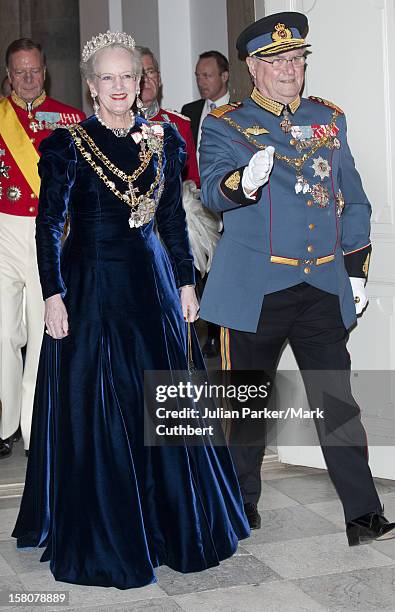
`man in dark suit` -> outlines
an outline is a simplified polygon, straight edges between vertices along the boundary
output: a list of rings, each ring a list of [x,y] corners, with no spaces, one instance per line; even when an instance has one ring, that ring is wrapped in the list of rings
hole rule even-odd
[[[201,54],[196,66],[195,73],[197,84],[201,97],[202,98],[187,104],[182,107],[181,113],[190,118],[191,122],[191,128],[196,148],[198,161],[199,159],[199,148],[202,122],[210,111],[229,102],[228,82],[229,80],[229,64],[227,59],[221,52],[212,50]],[[211,323],[207,323],[207,340],[202,349],[203,355],[207,358],[217,357],[219,350],[219,327]],[[202,290],[205,283],[202,279],[198,286]]]
[[[191,127],[197,151],[200,143],[201,126],[204,119],[211,110],[229,102],[228,84],[229,78],[229,64],[227,59],[223,54],[218,51],[209,51],[201,54],[196,66],[195,73],[197,84],[202,99],[200,99],[184,105],[180,112],[191,119]]]

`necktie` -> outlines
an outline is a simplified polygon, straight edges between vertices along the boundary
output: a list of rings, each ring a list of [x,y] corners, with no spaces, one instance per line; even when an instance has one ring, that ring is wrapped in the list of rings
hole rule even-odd
[[[210,112],[214,110],[217,107],[215,102],[211,102],[209,106],[210,110]]]

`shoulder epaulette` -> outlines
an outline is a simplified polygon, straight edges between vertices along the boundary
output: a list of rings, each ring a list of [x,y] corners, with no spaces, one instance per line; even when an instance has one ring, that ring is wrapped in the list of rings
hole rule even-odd
[[[309,100],[313,101],[313,102],[321,104],[338,112],[341,114],[344,114],[344,111],[339,107],[332,102],[322,98],[314,96],[309,96]]]
[[[241,107],[242,106],[242,102],[235,102],[237,103],[232,103],[226,104],[214,109],[214,110],[210,111],[209,115],[214,117],[216,118],[220,118],[225,114],[234,110]]]
[[[188,117],[174,110],[166,109],[165,108],[165,113],[170,113],[179,117],[190,122],[191,121],[190,117]]]

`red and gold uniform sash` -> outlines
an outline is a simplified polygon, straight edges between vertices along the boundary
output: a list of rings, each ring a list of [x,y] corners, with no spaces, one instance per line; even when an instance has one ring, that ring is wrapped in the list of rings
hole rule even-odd
[[[39,194],[40,182],[37,167],[39,159],[38,146],[55,128],[79,122],[85,118],[85,114],[74,108],[47,97],[44,91],[30,106],[13,92],[11,96],[0,101],[0,212],[20,216],[37,216],[37,199]]]

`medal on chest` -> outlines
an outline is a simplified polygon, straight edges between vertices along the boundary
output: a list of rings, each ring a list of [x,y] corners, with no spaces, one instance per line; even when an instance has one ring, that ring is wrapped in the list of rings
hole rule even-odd
[[[288,133],[292,130],[292,123],[289,118],[289,114],[287,109],[285,108],[284,107],[283,114],[283,118],[280,123],[280,127],[283,132],[287,134]]]
[[[293,145],[300,144],[300,151],[306,150],[299,158],[281,154],[276,150],[273,157],[296,170],[296,179],[294,187],[296,194],[311,194],[313,202],[320,208],[326,208],[330,200],[329,189],[321,182],[330,177],[331,169],[330,162],[321,155],[313,157],[320,148],[333,149],[340,149],[340,142],[336,135],[340,132],[336,122],[339,112],[334,110],[331,123],[326,125],[315,124],[303,126],[292,125],[286,112],[280,124],[282,131],[287,135],[290,131],[292,138],[289,144]],[[222,117],[224,121],[243,135],[250,142],[260,150],[264,150],[267,146],[257,141],[253,136],[254,132],[249,128],[243,128],[230,117]],[[321,181],[310,185],[309,180],[303,175],[303,169],[309,160],[313,162],[310,166],[314,172],[313,178],[318,177]],[[341,204],[338,204],[338,211],[342,210]]]
[[[34,116],[31,116],[32,120],[29,124],[29,128],[35,133],[42,130],[52,130],[56,129],[60,127],[61,115],[59,112],[37,111]]]
[[[319,183],[311,185],[310,184],[300,171],[296,176],[295,191],[296,194],[302,193],[304,195],[308,193],[311,193],[313,197],[313,201],[321,208],[325,208],[329,202],[329,193],[327,188]],[[312,159],[313,162],[310,167],[314,170],[314,178],[317,177],[322,181],[330,177],[331,167],[328,161],[320,155],[319,157]]]
[[[5,178],[9,178],[9,171],[11,168],[11,166],[8,166],[4,164],[6,163],[2,160],[0,163],[0,176]]]

